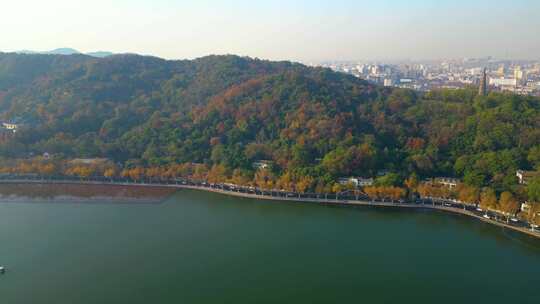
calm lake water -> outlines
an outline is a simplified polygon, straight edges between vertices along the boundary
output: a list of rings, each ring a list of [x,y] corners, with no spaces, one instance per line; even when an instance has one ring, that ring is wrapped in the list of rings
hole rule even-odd
[[[278,203],[228,197],[215,194],[183,190],[161,204],[154,205],[51,203],[0,203],[0,264],[9,267],[8,272],[0,277],[0,304],[171,303],[480,303],[540,303],[540,241],[468,218],[431,211],[391,210],[387,209],[330,207],[296,203]]]

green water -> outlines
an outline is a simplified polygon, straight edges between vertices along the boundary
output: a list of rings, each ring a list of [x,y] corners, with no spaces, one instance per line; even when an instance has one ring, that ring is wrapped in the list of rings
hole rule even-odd
[[[9,266],[9,271],[0,277],[0,304],[43,303],[60,304],[115,303],[403,303],[540,303],[540,241],[464,217],[429,211],[384,210],[369,208],[339,208],[296,203],[276,203],[228,197],[215,194],[190,191],[181,191],[160,205],[40,203],[0,203],[0,265]]]

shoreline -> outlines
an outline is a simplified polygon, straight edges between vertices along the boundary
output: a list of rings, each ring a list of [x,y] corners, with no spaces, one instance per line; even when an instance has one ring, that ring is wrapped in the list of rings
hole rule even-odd
[[[88,181],[71,181],[67,180],[63,181],[53,180],[0,180],[0,185],[5,184],[11,184],[58,185],[87,185],[110,186],[119,186],[134,187],[172,189],[185,189],[209,192],[236,197],[262,200],[275,201],[314,203],[322,205],[379,207],[394,208],[415,209],[436,210],[455,214],[464,215],[502,228],[506,228],[518,232],[540,239],[540,231],[532,231],[527,228],[518,227],[490,219],[487,219],[470,211],[459,208],[426,204],[395,203],[389,202],[378,202],[363,200],[342,200],[317,198],[284,197],[261,194],[239,192],[228,190],[218,189],[206,186],[198,186],[183,184],[162,184],[142,183],[120,182]],[[130,200],[130,198],[124,197],[122,201]],[[136,204],[137,198],[132,198]],[[100,199],[99,194],[95,198]],[[14,203],[18,201],[12,200]],[[50,201],[54,199],[47,199]]]

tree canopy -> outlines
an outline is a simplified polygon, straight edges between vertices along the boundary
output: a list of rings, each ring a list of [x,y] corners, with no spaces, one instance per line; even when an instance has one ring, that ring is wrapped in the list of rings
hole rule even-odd
[[[462,177],[468,186],[479,188],[488,186],[498,193],[506,191],[516,193],[517,181],[515,175],[517,169],[538,169],[540,164],[540,103],[539,98],[495,93],[478,97],[473,89],[435,91],[425,94],[408,90],[379,87],[349,75],[289,62],[273,62],[234,56],[210,56],[194,60],[172,61],[134,55],[119,55],[99,59],[78,54],[72,56],[0,54],[0,119],[21,121],[21,126],[14,135],[0,137],[0,158],[21,158],[48,153],[62,158],[105,157],[129,168],[193,163],[206,164],[214,177],[225,173],[239,180],[257,177],[264,183],[264,176],[283,177],[281,185],[293,183],[301,190],[330,187],[339,176],[376,176],[378,171],[385,170],[392,173],[376,179],[377,186],[393,187],[401,185],[408,176],[414,175],[420,178],[439,176]],[[272,161],[272,166],[264,174],[253,168],[252,163],[260,160]]]

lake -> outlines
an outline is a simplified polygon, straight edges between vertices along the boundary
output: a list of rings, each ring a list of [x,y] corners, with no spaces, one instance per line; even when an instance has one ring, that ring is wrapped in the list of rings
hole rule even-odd
[[[462,216],[433,211],[318,206],[306,203],[279,203],[232,197],[188,190],[182,190],[160,204],[115,204],[106,202],[94,204],[68,203],[0,203],[0,264],[8,267],[6,274],[0,276],[0,304],[170,303],[334,303],[540,303],[540,240]]]

